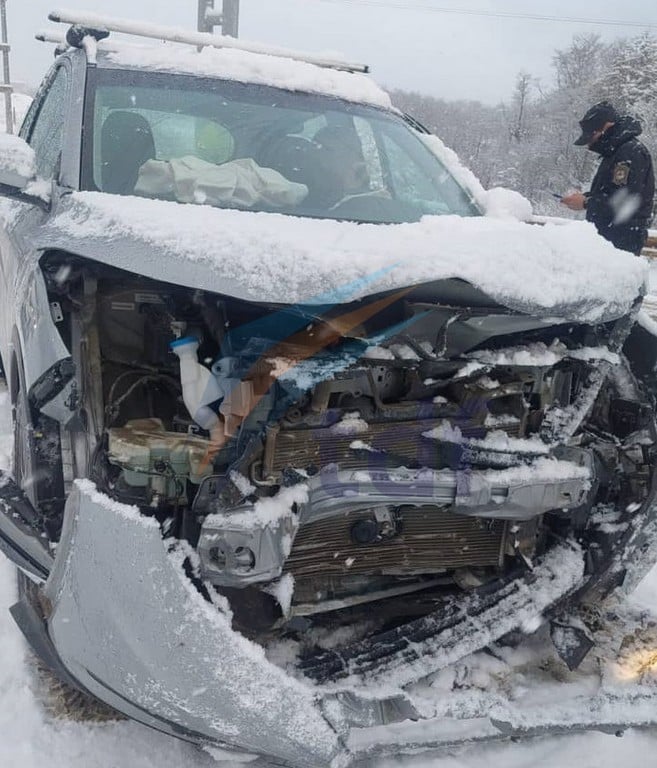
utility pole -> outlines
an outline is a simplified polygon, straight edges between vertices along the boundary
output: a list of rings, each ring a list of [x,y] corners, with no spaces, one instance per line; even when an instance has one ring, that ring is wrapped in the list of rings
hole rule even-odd
[[[13,130],[12,89],[10,76],[9,57],[10,47],[8,43],[8,35],[6,11],[6,0],[0,0],[0,18],[1,34],[0,51],[2,52],[3,70],[3,82],[0,86],[0,92],[4,92],[5,106],[5,112],[6,132],[12,134]]]
[[[221,26],[221,34],[230,36],[236,38],[238,37],[239,17],[239,0],[198,0],[198,31],[213,33],[216,26]],[[221,10],[215,7],[215,3],[221,3]]]

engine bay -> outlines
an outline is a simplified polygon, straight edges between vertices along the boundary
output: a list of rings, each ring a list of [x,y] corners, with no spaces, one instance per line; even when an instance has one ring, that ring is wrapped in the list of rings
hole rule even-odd
[[[71,352],[74,371],[70,423],[60,433],[65,489],[78,477],[90,477],[105,494],[159,520],[164,535],[194,548],[188,570],[202,591],[212,590],[229,599],[236,627],[252,636],[315,626],[372,623],[371,605],[375,602],[377,628],[425,615],[445,598],[479,589],[515,570],[532,570],[534,560],[563,537],[595,537],[593,522],[607,504],[626,509],[647,493],[651,440],[645,431],[649,413],[644,395],[613,342],[616,325],[589,326],[520,316],[474,294],[471,288],[447,283],[438,290],[420,287],[343,305],[307,306],[264,305],[157,282],[60,253],[50,253],[41,263],[58,329]],[[52,503],[51,519],[64,508]]]

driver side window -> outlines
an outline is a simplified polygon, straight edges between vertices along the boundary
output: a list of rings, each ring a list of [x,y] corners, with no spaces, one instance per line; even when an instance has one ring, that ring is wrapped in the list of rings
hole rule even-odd
[[[47,93],[42,102],[35,120],[31,128],[28,141],[35,151],[39,178],[52,179],[56,175],[62,150],[68,91],[68,74],[64,67],[60,67]]]

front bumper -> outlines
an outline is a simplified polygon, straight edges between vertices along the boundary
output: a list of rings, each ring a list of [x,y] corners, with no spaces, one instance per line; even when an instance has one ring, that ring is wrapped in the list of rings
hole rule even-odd
[[[138,510],[115,502],[96,492],[91,482],[79,482],[67,503],[65,526],[56,563],[44,590],[52,608],[47,620],[49,635],[65,668],[84,688],[116,709],[147,725],[198,742],[238,748],[246,753],[267,754],[285,765],[327,767],[341,750],[338,738],[319,710],[316,689],[289,676],[266,660],[263,650],[231,629],[229,616],[204,600],[184,574],[182,552],[168,551],[157,522],[140,516]]]

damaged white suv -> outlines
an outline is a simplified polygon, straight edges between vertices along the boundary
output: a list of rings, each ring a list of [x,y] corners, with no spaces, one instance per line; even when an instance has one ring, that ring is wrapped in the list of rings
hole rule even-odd
[[[573,666],[588,649],[585,631],[567,633],[569,612],[636,580],[654,561],[655,430],[650,346],[636,322],[647,272],[642,260],[615,250],[586,223],[529,225],[510,215],[518,200],[499,191],[484,192],[437,139],[391,107],[388,96],[352,66],[226,48],[166,43],[147,45],[100,39],[114,26],[108,20],[87,18],[69,32],[71,46],[59,55],[17,136],[0,140],[1,356],[15,412],[15,467],[0,491],[0,548],[21,569],[21,598],[11,611],[33,647],[59,677],[138,721],[194,742],[242,751],[296,767],[344,765],[360,755],[352,737],[356,730],[420,716],[407,687],[476,649],[544,621],[560,622],[560,650]]]

